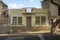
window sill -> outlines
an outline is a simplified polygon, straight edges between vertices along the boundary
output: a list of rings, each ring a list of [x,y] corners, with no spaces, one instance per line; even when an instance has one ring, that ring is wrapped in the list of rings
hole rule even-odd
[[[13,26],[25,26],[23,25],[10,25]]]

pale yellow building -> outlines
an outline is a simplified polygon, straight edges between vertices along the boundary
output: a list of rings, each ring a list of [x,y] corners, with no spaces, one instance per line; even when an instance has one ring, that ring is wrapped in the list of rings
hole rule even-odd
[[[9,10],[10,14],[10,18],[11,20],[10,25],[11,31],[15,32],[13,33],[17,32],[16,33],[30,31],[35,31],[48,30],[49,28],[48,17],[48,13],[47,9],[43,9],[37,8],[39,9],[35,8],[23,8],[21,9],[11,9]]]

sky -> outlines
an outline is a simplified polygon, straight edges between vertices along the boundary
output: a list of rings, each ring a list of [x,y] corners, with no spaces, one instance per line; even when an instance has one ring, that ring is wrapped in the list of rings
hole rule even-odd
[[[7,4],[9,9],[18,9],[26,7],[30,7],[41,8],[41,0],[3,0],[4,3]]]

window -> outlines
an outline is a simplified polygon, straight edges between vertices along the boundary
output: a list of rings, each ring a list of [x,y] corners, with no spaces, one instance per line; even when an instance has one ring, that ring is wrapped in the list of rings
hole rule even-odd
[[[12,21],[12,25],[17,25],[17,17],[13,17]]]
[[[46,19],[46,17],[45,16],[41,16],[41,25],[45,25]]]
[[[31,8],[26,8],[26,12],[31,12]]]
[[[40,16],[36,16],[36,21],[35,21],[37,25],[40,25]]]
[[[18,17],[18,25],[22,25],[22,17]]]
[[[13,17],[12,21],[12,25],[22,25],[22,17]]]

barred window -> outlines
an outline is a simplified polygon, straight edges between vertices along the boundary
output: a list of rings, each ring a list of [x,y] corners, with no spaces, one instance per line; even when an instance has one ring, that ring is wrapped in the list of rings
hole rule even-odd
[[[18,25],[22,25],[22,17],[18,17]]]
[[[12,21],[12,25],[17,25],[17,17],[13,17]]]
[[[35,20],[36,24],[36,25],[40,25],[40,16],[36,16],[36,22]]]
[[[46,17],[45,16],[41,16],[41,25],[45,25],[46,19]]]

